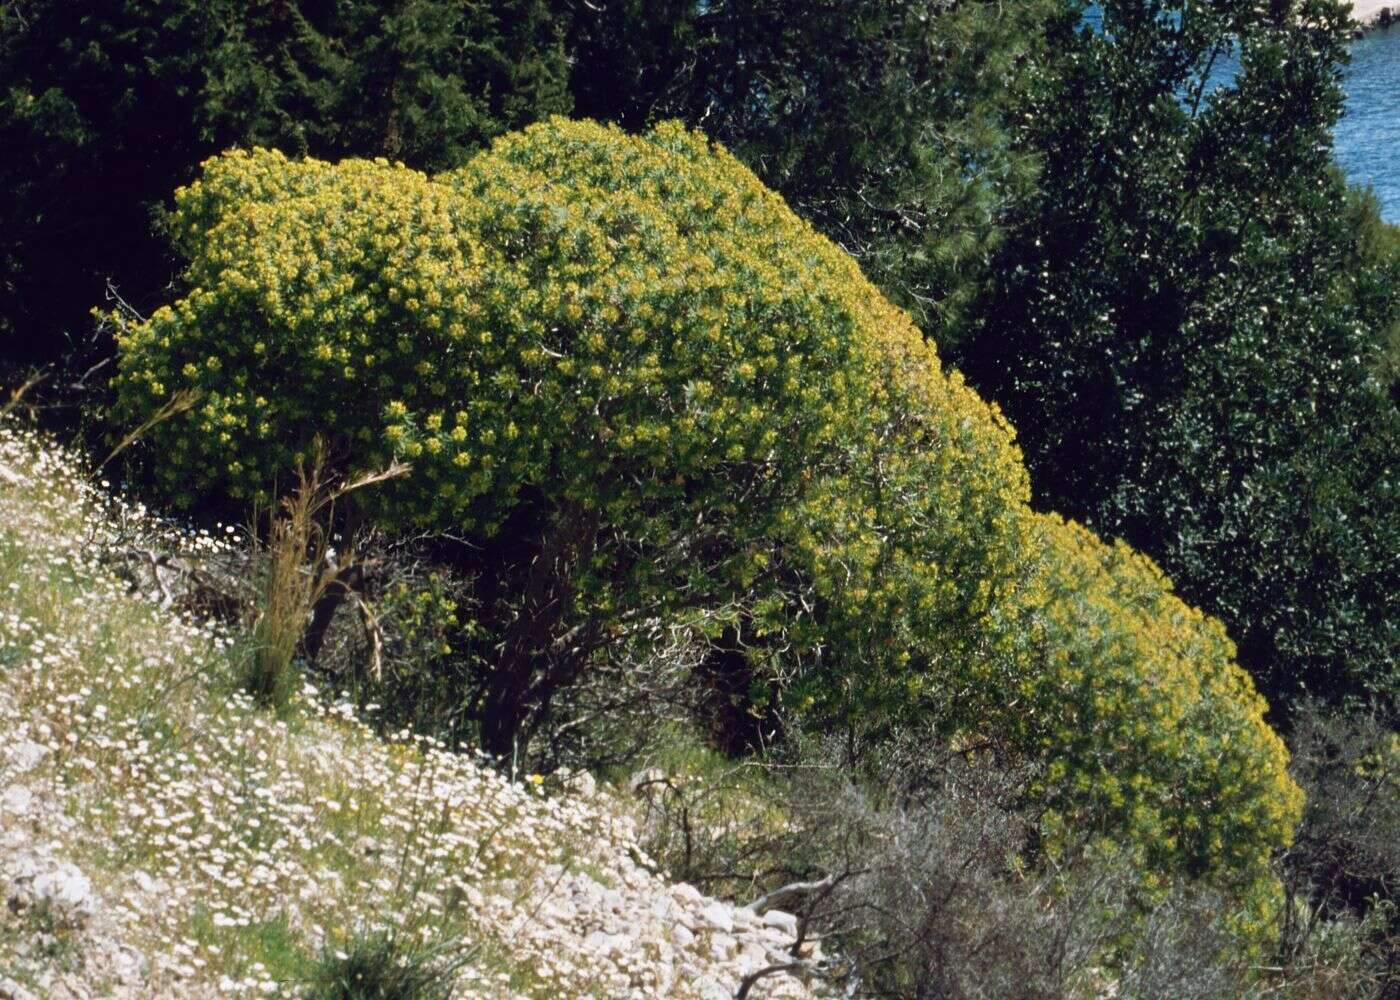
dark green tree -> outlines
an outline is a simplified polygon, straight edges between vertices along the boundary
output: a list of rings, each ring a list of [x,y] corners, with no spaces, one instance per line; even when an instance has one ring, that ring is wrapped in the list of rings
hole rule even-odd
[[[821,231],[857,257],[866,273],[942,345],[955,342],[961,334],[963,307],[982,278],[1005,214],[1034,178],[1034,159],[1013,148],[1006,111],[1040,63],[1038,26],[1059,0],[1029,0],[1015,4],[929,0],[897,4],[876,0],[662,0],[570,0],[570,45],[575,57],[572,83],[578,114],[638,129],[665,118],[679,118],[722,142]]]
[[[967,361],[975,383],[1003,405],[1018,428],[1041,500],[1127,540],[1160,560],[1186,596],[1224,619],[1263,688],[1279,707],[1304,690],[1336,699],[1395,695],[1400,553],[1396,412],[1374,370],[1375,323],[1385,308],[1375,267],[1358,265],[1359,248],[1346,211],[1346,191],[1332,164],[1330,130],[1340,112],[1339,71],[1345,60],[1346,12],[1332,0],[1270,5],[1233,1],[1206,6],[1175,0],[1115,0],[1104,5],[1102,30],[1086,29],[1077,3],[1050,32],[1056,64],[1026,108],[1023,142],[1045,159],[1040,193],[1000,252],[993,289],[979,306],[980,331]],[[1234,79],[1216,74],[1225,59],[1239,61]]]
[[[181,175],[170,166],[193,167],[205,147],[194,126],[201,73],[199,54],[213,44],[202,4],[134,3],[75,4],[37,1],[6,4],[0,18],[0,160],[0,261],[3,301],[0,305],[0,358],[9,363],[47,362],[73,347],[64,338],[90,326],[85,311],[102,301],[104,278],[112,276],[130,293],[127,275],[147,275],[144,285],[158,285],[166,271],[160,246],[145,235],[150,228],[149,209]]]
[[[230,32],[213,52],[216,62],[208,69],[203,114],[216,131],[242,142],[321,156],[380,155],[426,169],[445,169],[458,164],[492,137],[546,114],[570,110],[563,43],[544,0],[393,0],[389,3],[339,0],[280,1],[238,6],[226,22]]]
[[[454,165],[494,136],[546,114],[569,110],[564,47],[543,0],[108,0],[79,4],[53,0],[13,0],[0,9],[0,181],[8,196],[0,204],[0,334],[9,363],[51,362],[72,351],[110,278],[133,306],[141,309],[176,271],[163,238],[153,230],[152,214],[175,187],[192,179],[199,161],[231,145],[257,144],[321,156],[382,155],[434,170]]]

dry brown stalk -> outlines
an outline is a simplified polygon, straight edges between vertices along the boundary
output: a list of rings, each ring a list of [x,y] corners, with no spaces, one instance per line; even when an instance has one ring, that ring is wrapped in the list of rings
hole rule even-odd
[[[265,542],[257,542],[257,531],[249,533],[255,539],[254,564],[261,568],[256,611],[251,631],[252,651],[245,683],[259,703],[283,709],[292,697],[295,674],[292,663],[304,641],[313,610],[332,586],[343,588],[347,569],[357,562],[353,547],[338,556],[332,551],[329,525],[334,521],[335,504],[349,494],[406,475],[409,465],[399,462],[340,484],[335,483],[320,439],[313,444],[310,461],[297,469],[297,487],[282,500],[279,514],[272,516]],[[368,606],[357,600],[371,646],[377,649],[378,626]]]

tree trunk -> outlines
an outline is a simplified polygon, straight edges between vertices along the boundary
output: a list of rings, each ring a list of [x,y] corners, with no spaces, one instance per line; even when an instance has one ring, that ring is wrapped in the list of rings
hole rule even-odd
[[[402,149],[402,134],[399,104],[401,85],[401,71],[396,61],[391,73],[384,100],[381,148],[382,155],[391,160],[398,159]]]
[[[322,648],[331,623],[337,610],[351,594],[361,589],[364,582],[363,566],[358,562],[353,562],[336,570],[313,606],[310,622],[302,639],[302,653],[308,661],[315,662]]]
[[[705,686],[704,708],[712,745],[727,756],[736,759],[763,749],[782,734],[781,720],[772,706],[755,706],[751,696],[752,685],[756,679],[753,667],[745,655],[738,633],[732,627],[720,636],[698,670],[698,678]]]
[[[562,507],[543,529],[545,534],[533,547],[523,589],[500,647],[499,658],[488,678],[480,715],[482,749],[501,761],[513,757],[548,711],[553,694],[580,674],[595,645],[589,629],[565,643],[566,625],[572,613],[575,594],[571,577],[576,565],[591,556],[597,541],[597,517],[574,505]]]

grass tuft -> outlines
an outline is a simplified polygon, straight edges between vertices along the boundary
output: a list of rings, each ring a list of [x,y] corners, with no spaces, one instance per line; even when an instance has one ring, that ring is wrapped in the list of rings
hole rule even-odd
[[[391,931],[375,931],[359,937],[343,949],[325,951],[312,974],[310,983],[304,995],[307,1000],[449,1000],[453,992],[454,970],[450,963],[444,965],[441,954],[423,948],[405,936]]]

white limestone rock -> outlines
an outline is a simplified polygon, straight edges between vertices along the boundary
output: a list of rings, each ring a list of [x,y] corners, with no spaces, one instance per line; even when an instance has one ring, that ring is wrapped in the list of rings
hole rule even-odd
[[[16,981],[6,977],[0,977],[0,1000],[39,1000],[34,994]]]
[[[10,747],[5,755],[5,769],[17,775],[27,774],[37,768],[50,752],[47,747],[29,740],[22,740]]]
[[[6,789],[0,796],[0,812],[10,817],[23,817],[29,815],[34,804],[34,795],[29,787],[22,785],[13,785]]]
[[[762,916],[762,921],[765,926],[775,929],[790,937],[795,938],[797,933],[797,917],[790,913],[779,910],[768,910]]]
[[[33,883],[33,892],[36,900],[49,906],[57,921],[76,928],[85,926],[96,910],[96,899],[91,881],[75,866],[66,862],[60,862],[56,867],[38,876]]]
[[[733,912],[732,908],[719,901],[712,901],[700,911],[700,916],[707,925],[724,934],[729,934],[733,932],[734,926]]]

